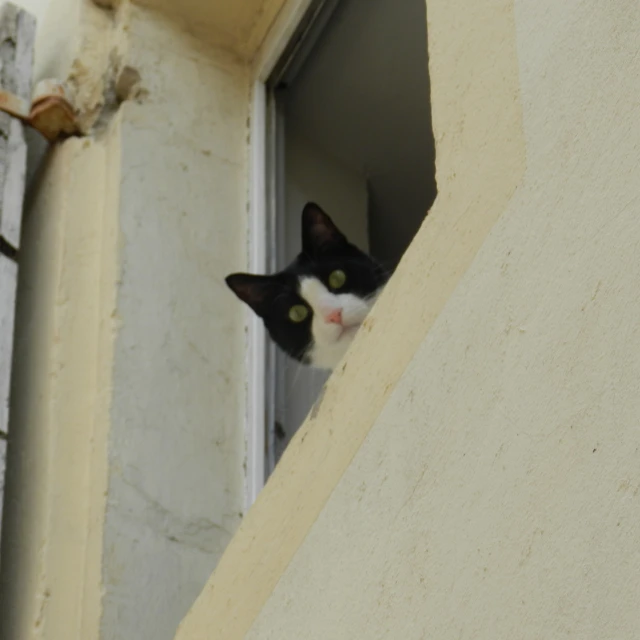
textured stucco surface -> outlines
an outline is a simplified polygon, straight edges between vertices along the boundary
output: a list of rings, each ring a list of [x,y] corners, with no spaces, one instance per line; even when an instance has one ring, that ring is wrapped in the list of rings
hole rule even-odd
[[[633,83],[640,10],[633,0],[612,4],[583,0],[561,3],[516,1],[515,24],[527,162],[525,177],[474,261],[397,381],[352,461],[291,560],[245,638],[250,640],[315,638],[557,638],[561,637],[635,639],[640,633],[637,607],[640,536],[640,434],[638,427],[640,372],[640,332],[637,328],[640,231],[637,224],[640,130],[636,123],[637,93]],[[360,428],[328,393],[305,435],[327,426],[320,418],[332,411],[334,432]],[[476,26],[489,40],[509,38],[489,21]],[[212,637],[188,622],[180,639]],[[370,384],[362,369],[344,385]],[[347,373],[367,344],[365,338],[347,361]],[[290,482],[299,483],[301,471],[290,465]],[[438,114],[438,84],[434,82],[434,114]],[[371,322],[385,314],[384,297]],[[446,132],[439,128],[440,149],[445,148]],[[413,295],[425,295],[417,283],[415,274]]]
[[[244,416],[244,310],[233,304],[223,277],[246,262],[246,124],[248,112],[248,78],[243,67],[203,47],[168,20],[142,9],[133,9],[130,25],[131,41],[126,62],[141,74],[145,97],[138,103],[132,100],[122,106],[122,167],[119,212],[119,274],[117,308],[118,333],[114,354],[109,455],[109,492],[104,536],[102,640],[171,638],[177,625],[204,584],[240,520],[243,508]]]

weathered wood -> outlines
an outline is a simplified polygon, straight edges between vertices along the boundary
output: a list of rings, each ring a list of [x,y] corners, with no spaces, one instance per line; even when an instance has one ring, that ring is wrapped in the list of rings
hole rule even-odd
[[[4,483],[6,463],[6,452],[7,444],[5,439],[0,435],[0,532],[2,528],[2,511],[3,509],[2,498],[4,491]]]
[[[8,418],[9,410],[8,406],[10,386],[10,376],[14,329],[14,319],[17,273],[17,267],[16,263],[0,254],[0,532],[2,521],[2,509],[5,469],[6,441],[8,434]]]
[[[22,123],[8,114],[0,111],[0,235],[15,248],[19,247],[22,212],[26,171],[26,159],[27,147]],[[33,54],[36,22],[30,14],[10,3],[0,6],[0,88],[28,101],[31,97]]]
[[[17,119],[4,112],[0,112],[0,249],[14,255],[19,246],[26,173],[27,148],[23,124]],[[30,14],[8,2],[0,7],[0,88],[30,102],[31,92],[33,55],[36,21]],[[0,532],[2,524],[2,509],[8,432],[10,380],[13,347],[14,323],[18,267],[14,260],[0,252]]]
[[[14,332],[14,320],[17,274],[17,264],[0,253],[0,432],[8,433],[8,405],[13,338]]]

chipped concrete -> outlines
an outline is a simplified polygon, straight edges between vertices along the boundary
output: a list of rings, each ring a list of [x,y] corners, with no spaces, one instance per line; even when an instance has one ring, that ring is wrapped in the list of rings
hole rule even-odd
[[[117,107],[122,129],[122,178],[120,183],[118,316],[120,324],[114,355],[109,456],[109,488],[104,537],[102,640],[141,639],[168,640],[205,581],[239,523],[243,504],[244,418],[243,309],[230,303],[222,277],[245,261],[245,219],[232,213],[243,210],[246,190],[246,135],[248,76],[244,68],[202,47],[173,23],[150,11],[133,7],[129,20],[130,41],[114,88],[119,98],[136,91],[141,79],[147,94],[143,100],[126,100]]]

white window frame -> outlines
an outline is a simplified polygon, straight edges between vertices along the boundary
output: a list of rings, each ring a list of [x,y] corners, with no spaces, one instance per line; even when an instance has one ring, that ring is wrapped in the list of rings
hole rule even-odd
[[[255,314],[247,313],[247,354],[246,361],[247,375],[245,440],[246,444],[245,509],[250,508],[264,484],[265,470],[264,460],[266,423],[266,401],[265,386],[266,364],[266,338],[262,324]],[[248,246],[248,270],[253,273],[264,273],[267,265],[267,215],[265,178],[266,174],[266,85],[256,81],[252,94],[250,134],[250,168]]]

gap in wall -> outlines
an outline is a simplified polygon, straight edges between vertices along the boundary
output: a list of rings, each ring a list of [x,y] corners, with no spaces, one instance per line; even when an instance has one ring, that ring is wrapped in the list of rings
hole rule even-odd
[[[277,113],[275,138],[277,147],[276,177],[277,265],[281,269],[300,251],[300,215],[306,201],[316,201],[328,212],[350,240],[394,269],[436,199],[434,140],[431,119],[425,0],[331,0],[311,6],[317,19],[313,28],[306,24],[305,37],[297,36],[295,51],[276,70],[270,86]],[[329,374],[305,368],[277,353],[275,368],[275,427],[266,439],[274,445],[270,458],[272,467],[305,417]],[[317,7],[323,3],[323,14]]]

